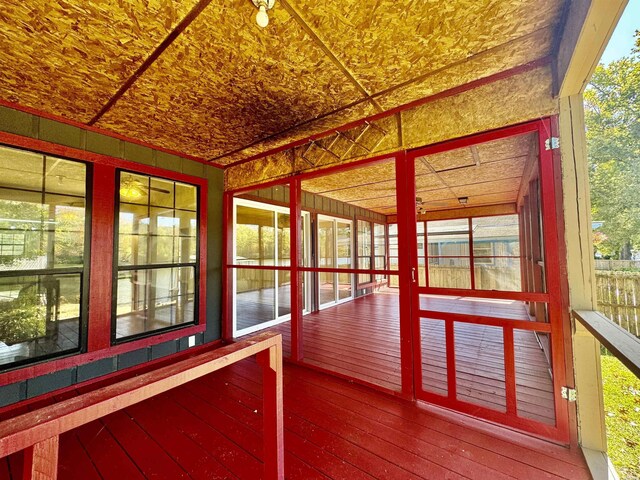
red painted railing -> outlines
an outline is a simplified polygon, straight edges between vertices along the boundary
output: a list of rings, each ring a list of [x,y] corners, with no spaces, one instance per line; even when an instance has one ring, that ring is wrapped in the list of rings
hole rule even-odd
[[[264,466],[266,479],[284,479],[283,419],[282,346],[282,335],[266,332],[250,338],[102,388],[8,420],[0,423],[0,458],[10,455],[21,450],[25,450],[25,468],[24,479],[53,480],[57,479],[59,435],[63,433],[213,372],[231,364],[255,355],[263,371]]]

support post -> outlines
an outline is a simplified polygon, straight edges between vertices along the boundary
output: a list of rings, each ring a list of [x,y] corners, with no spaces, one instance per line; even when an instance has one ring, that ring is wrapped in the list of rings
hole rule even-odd
[[[565,229],[567,279],[569,287],[569,301],[572,309],[596,310],[595,271],[593,255],[589,190],[589,183],[583,103],[582,94],[560,99],[559,131],[562,166],[563,197],[565,225],[572,227]],[[573,323],[573,355],[575,386],[577,393],[577,407],[579,442],[583,448],[603,452],[607,451],[599,344],[582,326]]]
[[[24,450],[23,480],[57,480],[59,440],[59,436],[55,436],[40,442]]]
[[[302,265],[302,235],[301,202],[302,196],[301,183],[298,178],[292,178],[290,185],[290,231],[291,285],[291,358],[296,361],[302,360],[303,356],[303,318],[302,320],[303,290],[302,273],[299,269]]]
[[[269,480],[284,480],[284,451],[283,416],[283,388],[282,365],[282,348],[281,341],[268,349],[258,353],[256,357],[259,364],[262,368],[263,376],[263,458],[265,474],[265,478]]]

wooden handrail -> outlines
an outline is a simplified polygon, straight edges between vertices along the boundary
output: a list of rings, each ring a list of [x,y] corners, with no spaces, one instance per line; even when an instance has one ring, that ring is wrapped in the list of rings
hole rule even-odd
[[[49,406],[0,422],[0,458],[25,449],[25,479],[53,480],[57,479],[58,435],[208,374],[251,356],[255,355],[263,371],[263,389],[264,455],[265,479],[284,479],[283,415],[282,406],[282,338],[280,334],[267,332],[193,357]]]
[[[598,311],[584,310],[573,310],[573,317],[585,327],[590,333],[628,368],[632,372],[640,379],[640,340],[636,337],[622,328]]]

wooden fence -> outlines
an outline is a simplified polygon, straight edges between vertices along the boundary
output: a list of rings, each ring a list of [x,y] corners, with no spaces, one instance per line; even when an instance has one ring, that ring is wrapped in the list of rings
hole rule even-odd
[[[640,272],[627,272],[598,270],[596,273],[596,282],[598,306],[598,310],[600,311],[615,323],[636,336],[640,338]]]
[[[640,270],[640,260],[607,260],[595,259],[595,266],[596,270],[606,270],[613,271],[630,270],[635,269]]]

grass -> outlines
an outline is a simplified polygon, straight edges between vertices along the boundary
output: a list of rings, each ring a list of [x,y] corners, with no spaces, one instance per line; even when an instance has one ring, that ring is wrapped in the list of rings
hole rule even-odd
[[[608,453],[621,479],[631,479],[640,480],[640,380],[623,365],[618,359],[610,355],[602,355],[602,373],[604,392],[604,398],[608,444]]]

